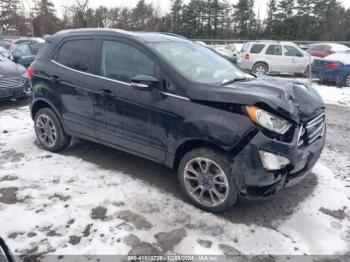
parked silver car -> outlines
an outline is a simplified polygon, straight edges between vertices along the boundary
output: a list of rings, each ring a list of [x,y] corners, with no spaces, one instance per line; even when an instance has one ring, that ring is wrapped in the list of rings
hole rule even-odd
[[[310,61],[309,54],[293,43],[289,42],[263,41],[259,41],[255,42],[247,42],[243,47],[243,52],[240,53],[237,63],[240,68],[250,71],[256,75],[264,75],[268,73],[296,73],[308,76]]]

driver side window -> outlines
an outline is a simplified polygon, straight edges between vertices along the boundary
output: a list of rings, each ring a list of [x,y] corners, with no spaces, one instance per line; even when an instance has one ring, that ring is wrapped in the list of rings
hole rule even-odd
[[[302,53],[298,50],[295,48],[291,46],[284,46],[284,50],[285,56],[296,57],[303,57]]]
[[[155,63],[147,56],[139,50],[131,46],[120,42],[104,40],[102,46],[101,55],[100,74],[101,76],[120,81],[124,82],[129,83],[133,77],[140,75],[146,75],[155,76]]]

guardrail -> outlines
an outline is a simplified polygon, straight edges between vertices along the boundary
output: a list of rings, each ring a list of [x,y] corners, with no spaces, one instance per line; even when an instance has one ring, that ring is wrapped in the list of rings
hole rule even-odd
[[[263,39],[257,40],[251,40],[233,39],[190,39],[193,41],[199,41],[214,45],[217,44],[224,44],[239,43],[243,43],[252,41],[256,42],[263,41],[285,42],[292,42],[298,44],[303,44],[305,45],[319,43],[334,43],[343,44],[349,46],[350,46],[350,41],[305,41],[299,40],[295,41],[291,40],[261,40]]]

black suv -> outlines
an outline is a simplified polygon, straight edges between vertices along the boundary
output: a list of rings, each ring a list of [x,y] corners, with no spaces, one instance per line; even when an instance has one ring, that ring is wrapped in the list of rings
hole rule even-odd
[[[163,164],[177,170],[181,187],[195,205],[212,212],[220,212],[234,205],[240,196],[261,197],[271,196],[282,188],[296,183],[306,176],[318,160],[325,142],[325,105],[318,93],[310,86],[277,78],[261,79],[248,75],[226,60],[209,49],[184,38],[169,34],[133,32],[108,29],[79,29],[60,32],[46,39],[46,44],[28,71],[33,88],[31,111],[37,137],[43,148],[55,152],[65,149],[70,144],[71,136],[82,138],[104,144]]]

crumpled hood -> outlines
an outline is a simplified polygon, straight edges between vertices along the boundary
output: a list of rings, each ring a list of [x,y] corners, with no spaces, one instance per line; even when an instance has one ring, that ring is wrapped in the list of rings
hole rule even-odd
[[[308,121],[324,110],[325,106],[322,98],[314,88],[309,85],[287,79],[276,77],[261,77],[255,79],[243,82],[237,82],[224,87],[220,86],[197,86],[188,91],[188,95],[192,100],[203,101],[230,103],[246,105],[256,105],[265,107],[274,111],[282,116],[298,123]]]
[[[18,77],[22,75],[22,74],[26,72],[26,69],[21,65],[13,62],[10,60],[6,59],[4,60],[0,60],[0,76],[5,77],[3,78],[12,77]]]

